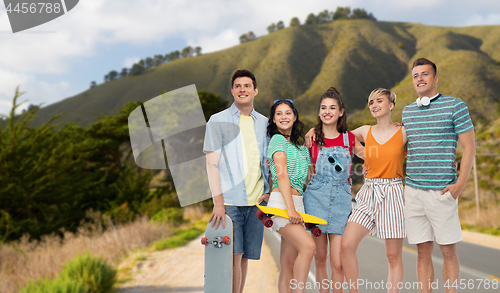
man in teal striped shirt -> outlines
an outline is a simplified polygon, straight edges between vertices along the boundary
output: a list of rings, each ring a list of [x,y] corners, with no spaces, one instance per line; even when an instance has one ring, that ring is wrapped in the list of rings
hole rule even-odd
[[[434,271],[431,257],[435,239],[439,246],[444,259],[443,270],[443,277],[446,287],[446,292],[456,292],[460,270],[456,244],[463,238],[458,213],[458,198],[464,188],[471,169],[476,150],[475,149],[474,129],[467,106],[461,99],[437,93],[437,85],[438,81],[436,64],[427,59],[421,58],[414,61],[412,69],[413,85],[419,97],[417,101],[405,107],[403,111],[403,122],[408,138],[408,145],[405,196],[406,200],[405,211],[405,219],[408,241],[412,244],[417,244],[418,252],[417,271],[418,279],[421,284],[421,292],[433,292],[430,283],[434,281]],[[459,140],[464,150],[461,162],[460,175],[458,179],[454,165],[457,145]]]

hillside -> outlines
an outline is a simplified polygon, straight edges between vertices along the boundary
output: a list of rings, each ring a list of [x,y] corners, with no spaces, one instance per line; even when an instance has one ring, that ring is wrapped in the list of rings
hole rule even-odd
[[[427,57],[437,63],[439,80],[438,87],[440,92],[461,98],[468,103],[475,123],[483,123],[496,118],[500,91],[500,26],[450,27],[437,27],[408,23],[377,22],[366,20],[340,20],[326,24],[291,27],[265,35],[255,40],[213,53],[174,61],[148,70],[138,76],[129,76],[99,85],[75,96],[45,107],[39,111],[38,123],[60,112],[66,112],[59,121],[66,122],[77,120],[79,125],[86,125],[102,114],[112,115],[128,101],[147,101],[163,91],[168,91],[194,83],[198,89],[221,94],[225,99],[232,100],[230,93],[230,77],[236,69],[246,68],[254,72],[257,78],[259,91],[255,104],[258,111],[267,115],[272,101],[279,98],[293,98],[308,125],[314,123],[318,97],[330,86],[336,86],[344,98],[352,126],[364,123],[374,123],[373,119],[365,108],[367,95],[376,87],[387,87],[395,91],[399,98],[393,117],[400,120],[402,108],[416,98],[412,85],[410,68],[413,60],[419,57]]]

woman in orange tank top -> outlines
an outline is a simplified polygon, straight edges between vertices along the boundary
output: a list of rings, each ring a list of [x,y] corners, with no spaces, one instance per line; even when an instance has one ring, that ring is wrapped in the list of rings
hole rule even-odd
[[[367,172],[364,184],[356,196],[357,204],[350,217],[345,229],[341,247],[341,258],[344,271],[348,284],[356,284],[353,288],[349,288],[351,293],[358,292],[357,283],[359,269],[356,251],[360,243],[369,233],[374,236],[385,239],[386,254],[389,266],[387,285],[388,292],[399,292],[402,287],[404,274],[402,258],[403,239],[406,235],[404,225],[404,201],[402,180],[403,174],[403,165],[406,154],[407,137],[403,126],[395,126],[390,117],[391,112],[395,106],[396,96],[391,90],[377,88],[369,95],[368,104],[371,113],[377,120],[377,124],[373,126],[365,125],[352,131],[358,140],[365,143],[364,159]]]

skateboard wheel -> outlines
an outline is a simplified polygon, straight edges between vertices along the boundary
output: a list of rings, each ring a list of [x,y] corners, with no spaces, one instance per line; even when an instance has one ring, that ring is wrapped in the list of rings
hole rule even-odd
[[[256,213],[256,214],[260,221],[261,220],[262,222],[264,214],[261,210],[260,210],[259,209]]]
[[[207,237],[203,237],[202,239],[201,237],[201,241],[202,245],[207,245],[208,243],[208,238]]]
[[[264,217],[262,220],[263,223],[265,227],[270,228],[273,224],[273,219],[272,221],[271,217],[267,216],[268,217]]]
[[[311,229],[315,226],[314,225],[309,223],[305,223],[305,225],[306,229],[311,230],[313,230]]]
[[[225,244],[229,244],[230,242],[230,237],[229,236],[225,236],[223,241]]]
[[[322,233],[321,229],[318,227],[316,226],[311,229],[311,233],[316,237],[319,237]]]

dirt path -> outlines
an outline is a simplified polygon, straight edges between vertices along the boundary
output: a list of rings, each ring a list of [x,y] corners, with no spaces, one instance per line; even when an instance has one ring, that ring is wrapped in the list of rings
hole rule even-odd
[[[153,293],[178,292],[203,293],[204,277],[204,248],[201,244],[201,236],[184,246],[174,249],[170,249],[158,252],[145,252],[136,254],[131,256],[121,263],[119,267],[119,279],[132,278],[128,281],[116,286],[116,293]],[[278,268],[265,241],[262,250],[261,260],[257,261],[249,261],[248,275],[244,292],[248,293],[263,292],[277,293]]]

